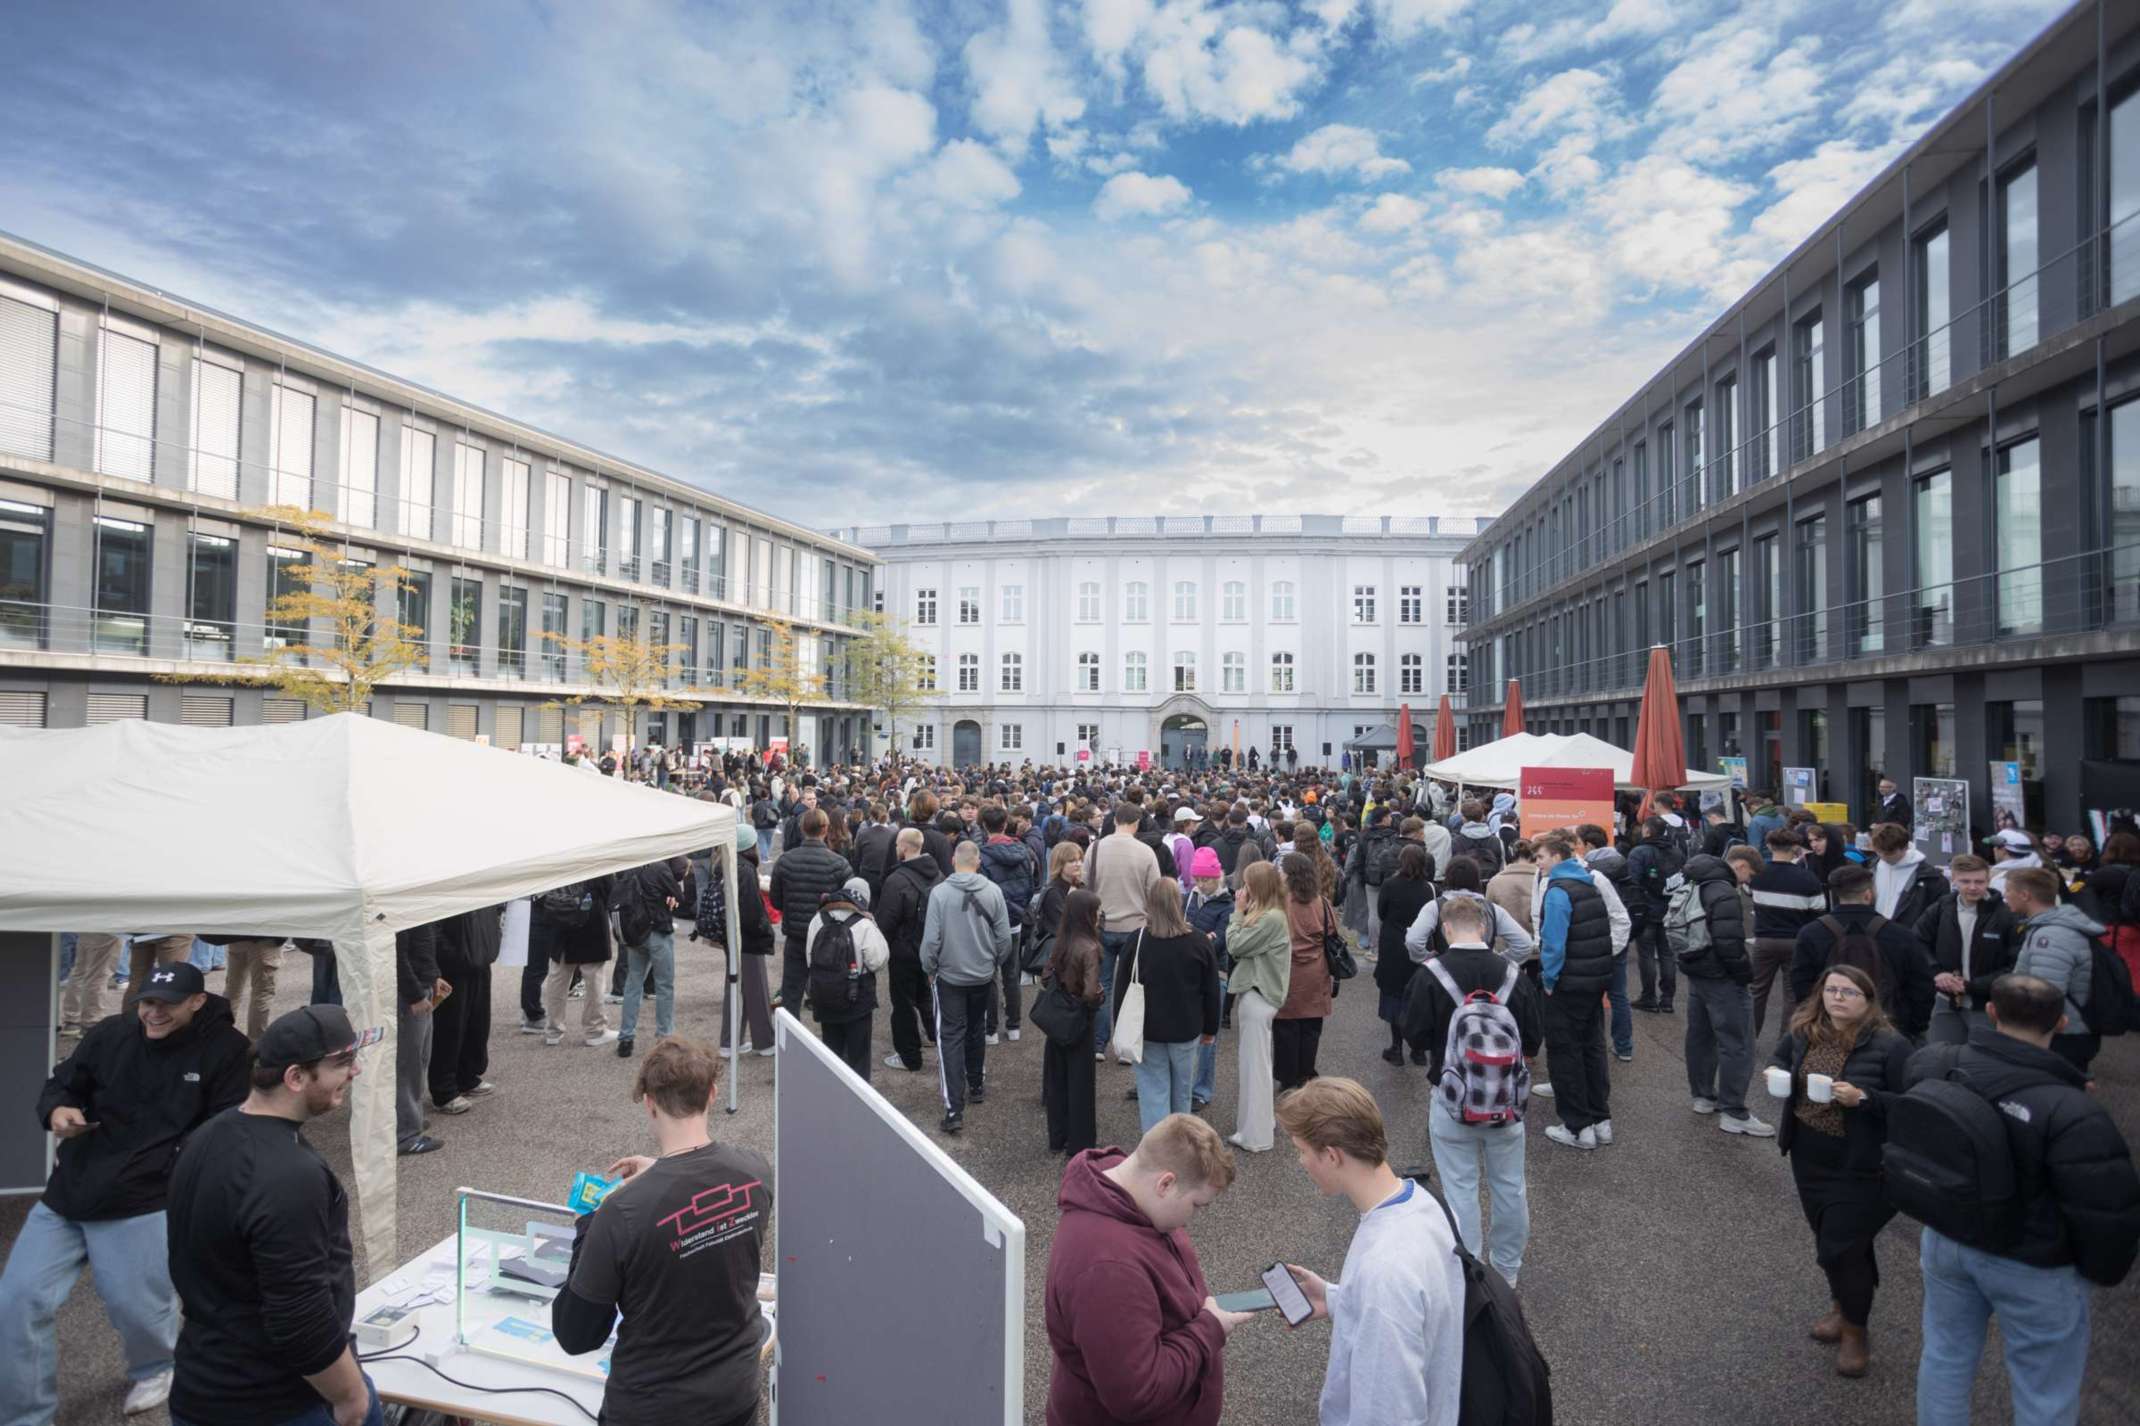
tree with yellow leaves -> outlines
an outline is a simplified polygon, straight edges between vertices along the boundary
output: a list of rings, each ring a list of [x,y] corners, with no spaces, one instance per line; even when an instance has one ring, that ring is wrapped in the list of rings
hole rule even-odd
[[[805,656],[803,641],[808,635],[799,636],[791,622],[768,616],[764,625],[770,636],[770,651],[759,663],[741,672],[734,682],[737,690],[752,698],[780,706],[787,711],[791,759],[798,748],[799,713],[803,706],[826,700],[826,678],[822,671],[812,668]]]
[[[920,708],[924,703],[940,696],[928,671],[928,656],[908,638],[904,624],[889,615],[857,610],[855,617],[861,632],[846,648],[851,698],[885,714],[892,747],[898,749],[901,716]]]
[[[693,710],[701,706],[697,700],[670,692],[671,665],[687,647],[676,643],[654,643],[639,633],[574,638],[547,631],[541,636],[566,656],[568,670],[577,668],[577,679],[586,688],[548,706],[617,711],[625,724],[627,761],[633,750],[639,711]],[[600,749],[589,750],[592,756],[600,757]]]

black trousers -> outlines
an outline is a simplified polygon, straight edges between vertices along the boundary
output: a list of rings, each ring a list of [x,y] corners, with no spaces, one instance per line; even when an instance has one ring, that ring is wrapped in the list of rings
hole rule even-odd
[[[947,1116],[962,1113],[968,1093],[984,1087],[986,1048],[984,1030],[988,1004],[992,991],[992,981],[970,986],[948,984],[939,978],[935,986],[936,1025],[939,1055],[940,1087]]]
[[[1321,1017],[1309,1018],[1279,1019],[1272,1021],[1272,1046],[1273,1070],[1281,1091],[1294,1089],[1317,1076],[1316,1062],[1324,1021]]]
[[[919,1070],[921,1063],[921,1048],[924,1038],[931,1044],[935,1043],[935,1029],[929,982],[917,959],[894,954],[887,967],[891,1000],[890,1025],[893,1048],[909,1070]]]
[[[1827,1279],[1832,1296],[1846,1321],[1861,1327],[1867,1324],[1880,1278],[1874,1246],[1880,1231],[1893,1216],[1876,1182],[1848,1172],[1845,1140],[1800,1127],[1794,1137],[1790,1160],[1802,1207],[1815,1236],[1816,1258]]]
[[[1599,991],[1579,993],[1561,992],[1546,996],[1543,1019],[1550,1078],[1562,1123],[1573,1133],[1610,1118],[1609,1073],[1605,1042],[1605,1008]]]
[[[1073,1154],[1097,1146],[1095,1063],[1082,1040],[1066,1050],[1050,1039],[1045,1046],[1043,1058],[1043,1092],[1050,1152]]]
[[[452,993],[432,1010],[433,1042],[428,1071],[428,1087],[433,1103],[441,1106],[479,1083],[487,1069],[492,1002],[492,970],[487,966],[465,972],[453,983]]]
[[[548,956],[531,950],[529,961],[523,971],[520,988],[520,1009],[524,1023],[538,1024],[543,1022],[546,1014],[542,994],[542,987],[550,967]]]
[[[1635,939],[1642,1000],[1671,1002],[1676,991],[1677,973],[1676,962],[1668,946],[1661,923],[1646,925]]]
[[[805,995],[808,981],[808,972],[806,956],[807,932],[802,938],[784,938],[780,990],[780,1006],[799,1019],[803,1016]]]
[[[1016,949],[997,975],[997,987],[993,987],[989,1003],[987,1024],[989,1033],[996,1033],[1000,1024],[1004,1029],[1021,1029],[1022,998],[1020,982],[1021,976]],[[995,993],[993,989],[1000,989],[1001,1003]],[[999,1022],[999,1009],[1003,1012]],[[1016,933],[1014,928],[1014,946]]]
[[[821,1022],[819,1027],[822,1041],[867,1083],[871,1077],[871,1045],[873,1025],[873,1014],[840,1021]]]

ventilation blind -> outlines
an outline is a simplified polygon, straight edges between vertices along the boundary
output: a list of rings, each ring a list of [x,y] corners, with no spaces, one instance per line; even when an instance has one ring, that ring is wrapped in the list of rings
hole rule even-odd
[[[147,698],[145,694],[111,694],[89,693],[87,697],[86,726],[95,726],[130,719],[147,719]]]
[[[394,704],[392,721],[401,726],[420,729],[428,729],[428,706],[420,702],[403,701]]]
[[[262,699],[261,712],[261,722],[265,725],[281,725],[304,721],[307,715],[307,704],[300,698],[268,697]]]
[[[42,728],[45,724],[45,693],[38,691],[20,691],[0,690],[0,726]]]
[[[106,327],[103,332],[102,363],[100,369],[100,413],[97,446],[98,468],[102,473],[144,481],[153,480],[158,349],[155,343]]]
[[[0,295],[0,451],[41,460],[52,459],[56,358],[57,312]]]
[[[473,741],[477,734],[478,708],[474,705],[450,704],[447,709],[446,734],[451,737]]]
[[[233,697],[227,696],[185,694],[182,698],[181,723],[188,726],[228,727],[233,723]]]
[[[521,747],[524,719],[524,710],[517,706],[501,706],[496,710],[493,743],[497,747],[508,750],[517,750]]]
[[[544,744],[561,744],[563,740],[563,710],[559,708],[542,708],[537,711],[537,742]]]

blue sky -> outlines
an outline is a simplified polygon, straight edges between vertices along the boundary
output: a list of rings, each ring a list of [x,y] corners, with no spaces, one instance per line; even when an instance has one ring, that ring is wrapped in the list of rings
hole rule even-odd
[[[1710,318],[2064,7],[2044,0],[1494,3],[1484,0],[863,0],[798,4],[376,3],[272,6],[199,2],[10,7],[0,40],[21,56],[0,96],[0,227],[808,523],[985,515],[1187,512],[1491,513],[1535,479]]]

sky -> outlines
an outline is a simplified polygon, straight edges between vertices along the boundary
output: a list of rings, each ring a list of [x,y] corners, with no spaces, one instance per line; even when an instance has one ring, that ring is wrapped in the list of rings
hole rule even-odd
[[[11,6],[0,18],[0,48],[23,56],[0,91],[0,229],[809,525],[1094,513],[1493,514],[1545,472],[1719,312],[2065,7],[2049,0],[1787,0],[1738,6],[1691,0],[861,0],[700,4],[378,0],[336,6],[118,0],[91,6]]]

